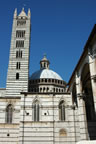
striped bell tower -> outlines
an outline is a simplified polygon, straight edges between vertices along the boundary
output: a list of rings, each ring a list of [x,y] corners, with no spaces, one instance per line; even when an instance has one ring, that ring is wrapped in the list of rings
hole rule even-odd
[[[19,15],[17,15],[17,9],[15,9],[13,21],[12,35],[11,38],[11,45],[10,50],[9,63],[7,76],[6,91],[6,96],[12,97],[17,96],[19,96],[21,91],[23,91],[27,92],[28,91],[28,87],[29,69],[29,59],[30,41],[30,33],[31,27],[30,29],[31,21],[31,16],[30,9],[28,10],[28,14],[25,13],[24,9],[24,7]]]

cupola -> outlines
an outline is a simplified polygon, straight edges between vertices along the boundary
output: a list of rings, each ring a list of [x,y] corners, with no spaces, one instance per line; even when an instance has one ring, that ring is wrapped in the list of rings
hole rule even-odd
[[[43,58],[40,62],[40,69],[49,69],[49,63],[50,65],[49,59],[48,61],[45,54]]]

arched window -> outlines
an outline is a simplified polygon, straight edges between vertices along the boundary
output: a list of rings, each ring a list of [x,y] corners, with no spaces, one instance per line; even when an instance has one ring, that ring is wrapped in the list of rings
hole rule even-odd
[[[12,104],[9,104],[6,109],[6,123],[10,123],[8,124],[12,123],[13,110],[13,108]]]
[[[40,92],[42,92],[42,88],[40,88]]]
[[[45,87],[43,87],[43,92],[45,92]]]
[[[44,63],[44,68],[46,68],[46,63]]]
[[[19,73],[16,73],[16,80],[20,79],[19,78]]]
[[[49,87],[47,87],[47,93],[49,91]]]
[[[17,62],[16,65],[16,69],[20,69],[20,62]]]
[[[59,120],[64,121],[65,119],[65,109],[64,100],[62,100],[59,105]]]
[[[53,92],[55,92],[55,88],[53,88]]]
[[[56,88],[56,92],[58,92],[58,88]]]
[[[18,58],[18,51],[16,51],[16,58]]]
[[[33,105],[33,109],[34,117],[34,121],[39,121],[39,102],[40,101],[36,100]]]
[[[52,79],[53,84],[54,83],[54,79]]]

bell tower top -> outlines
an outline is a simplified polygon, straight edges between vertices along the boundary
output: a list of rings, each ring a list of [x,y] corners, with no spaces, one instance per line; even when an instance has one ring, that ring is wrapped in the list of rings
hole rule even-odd
[[[19,15],[17,15],[17,8],[15,9],[14,14],[14,18],[20,18],[18,19],[24,18],[22,19],[29,18],[30,20],[31,16],[31,12],[29,8],[28,10],[28,14],[27,15],[24,9],[24,7],[23,7]]]

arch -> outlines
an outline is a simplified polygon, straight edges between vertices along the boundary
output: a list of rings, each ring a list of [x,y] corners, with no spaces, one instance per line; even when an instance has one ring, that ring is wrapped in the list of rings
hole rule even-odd
[[[60,136],[66,137],[67,135],[67,131],[64,129],[60,129],[59,133],[59,137]]]
[[[42,87],[40,87],[40,92],[42,92]]]
[[[59,104],[59,120],[64,121],[65,121],[65,104],[64,100],[61,100]]]
[[[16,69],[20,69],[20,62],[17,62],[16,65]]]
[[[87,120],[88,121],[90,121],[94,120],[95,116],[94,102],[93,97],[92,89],[91,82],[90,74],[89,65],[90,64],[86,63],[83,68],[82,70],[81,77],[82,87],[82,91],[85,103],[86,114]]]
[[[16,73],[16,80],[20,79],[19,78],[19,73]]]
[[[18,58],[18,51],[16,51],[16,58]]]
[[[53,88],[53,92],[55,92],[55,88]]]
[[[46,87],[43,87],[43,91],[44,93],[46,89],[44,88]]]
[[[62,94],[61,99],[60,97],[58,104],[59,102],[58,106],[62,100],[63,102],[64,100],[64,104],[67,105],[67,101],[66,101],[64,96]]]
[[[56,92],[58,92],[58,88],[56,88]]]
[[[10,123],[12,123],[13,113],[13,105],[12,104],[8,104],[6,108],[6,123],[12,124]]]
[[[39,101],[39,105],[41,106],[42,105],[42,101],[41,100],[38,96],[39,95],[36,95],[33,100],[32,102],[32,106],[35,102],[35,101]]]
[[[49,87],[47,87],[46,91],[47,89],[47,93],[49,91]]]
[[[51,79],[48,79],[49,84],[51,81]]]

